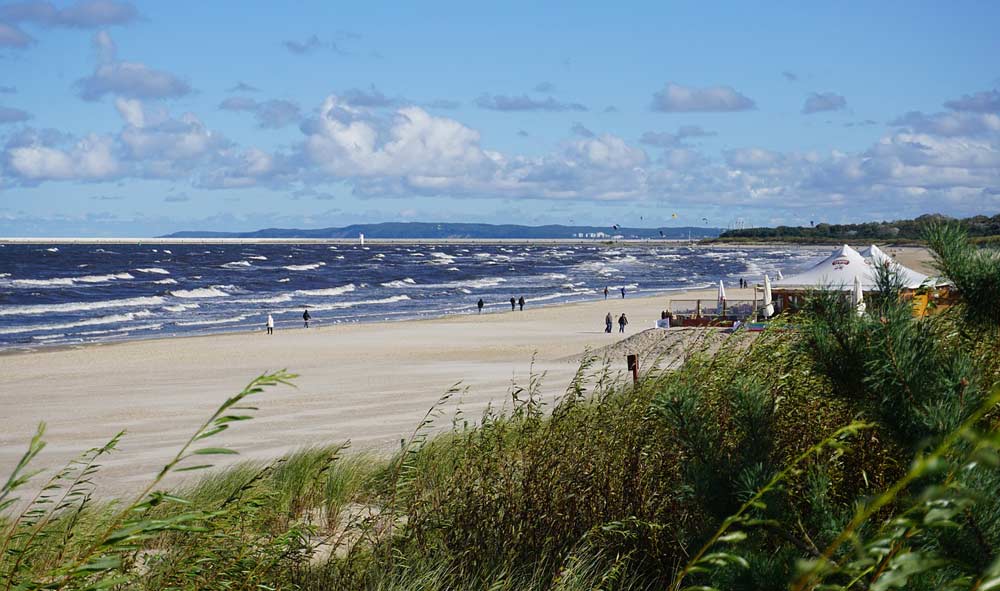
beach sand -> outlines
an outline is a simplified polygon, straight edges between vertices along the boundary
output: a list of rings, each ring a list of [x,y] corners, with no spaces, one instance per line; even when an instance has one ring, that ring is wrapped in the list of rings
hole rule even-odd
[[[167,338],[0,356],[3,379],[0,385],[0,474],[5,478],[23,452],[39,421],[46,421],[48,446],[37,461],[40,468],[57,466],[124,429],[129,432],[101,471],[104,494],[120,495],[145,483],[225,398],[239,391],[250,379],[266,371],[284,368],[300,375],[296,389],[276,387],[255,399],[257,419],[239,424],[211,442],[238,450],[241,458],[273,458],[301,446],[350,441],[353,448],[392,453],[445,391],[458,382],[470,390],[459,399],[465,418],[477,419],[487,404],[505,405],[512,380],[526,385],[532,371],[546,374],[541,391],[550,399],[564,392],[577,369],[581,351],[605,347],[653,326],[670,299],[704,298],[706,307],[714,305],[715,289],[646,297],[611,295],[609,299],[534,308],[530,300],[524,312],[511,312],[506,302],[491,303],[485,314],[456,315],[438,319],[325,326],[317,313],[314,329],[280,329],[271,337],[260,331],[212,336]],[[605,313],[617,318],[624,311],[631,321],[624,335],[603,333]],[[926,254],[908,248],[900,258],[921,271]],[[753,290],[727,286],[728,299],[752,299]],[[439,425],[446,429],[456,404],[450,404]]]

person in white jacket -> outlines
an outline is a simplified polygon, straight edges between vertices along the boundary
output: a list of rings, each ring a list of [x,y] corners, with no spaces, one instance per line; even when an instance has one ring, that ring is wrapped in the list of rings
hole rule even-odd
[[[271,314],[268,314],[266,322],[266,329],[268,335],[272,335],[274,330],[274,320]]]

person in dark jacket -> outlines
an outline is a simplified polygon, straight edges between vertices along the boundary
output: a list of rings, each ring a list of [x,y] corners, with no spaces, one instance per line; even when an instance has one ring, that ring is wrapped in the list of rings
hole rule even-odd
[[[620,334],[625,332],[625,327],[628,323],[625,313],[622,313],[618,319],[619,329]]]
[[[525,304],[525,300],[523,296],[521,296],[518,301],[518,304],[521,312],[523,310]]]
[[[512,296],[509,301],[510,301],[511,309],[513,311],[515,311],[516,307],[516,299]]]
[[[613,323],[613,318],[609,311],[605,318],[605,333],[612,333]]]
[[[305,328],[309,328],[309,322],[311,318],[311,316],[308,310],[309,309],[305,309],[303,314],[304,326]]]
[[[609,295],[609,290],[607,286],[604,289],[604,294],[605,300],[607,300]]]
[[[480,314],[481,314],[484,307],[484,301],[481,297],[477,302],[478,312]]]
[[[620,289],[622,299],[625,299],[626,289],[623,285]]]

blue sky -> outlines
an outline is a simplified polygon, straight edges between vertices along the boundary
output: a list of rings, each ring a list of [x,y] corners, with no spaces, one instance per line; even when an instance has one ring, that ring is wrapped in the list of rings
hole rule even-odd
[[[798,224],[903,218],[930,212],[965,215],[1000,211],[1000,4],[987,2],[747,3],[562,3],[409,3],[405,5],[316,2],[262,3],[210,2],[131,3],[114,0],[55,2],[30,0],[0,4],[0,235],[148,236],[183,229],[245,230],[271,226],[318,227],[381,221],[457,221],[658,225]]]

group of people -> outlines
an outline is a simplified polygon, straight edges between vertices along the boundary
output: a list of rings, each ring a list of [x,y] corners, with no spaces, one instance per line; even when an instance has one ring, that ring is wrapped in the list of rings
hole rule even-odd
[[[273,335],[274,331],[275,323],[272,314],[269,313],[267,316],[265,325],[266,329],[266,334]],[[302,316],[304,323],[304,328],[309,328],[309,323],[311,319],[311,316],[308,310],[309,309],[305,309]]]
[[[624,334],[625,330],[625,326],[629,323],[625,313],[622,313],[618,318],[619,332]],[[605,322],[605,333],[611,333],[613,328],[613,318],[610,312],[606,315]]]
[[[623,299],[625,298],[626,290],[625,286],[620,286],[619,290],[621,294],[621,298]],[[607,300],[609,296],[609,287],[606,286],[604,289],[604,294],[605,300]]]
[[[749,282],[742,278],[740,278],[739,281],[739,286],[741,289],[744,288],[748,288],[749,286]]]
[[[522,296],[517,299],[512,296],[509,301],[513,312],[518,306],[521,311],[523,311],[526,301],[524,297]],[[480,298],[477,303],[478,313],[482,313],[485,304],[484,300]]]

